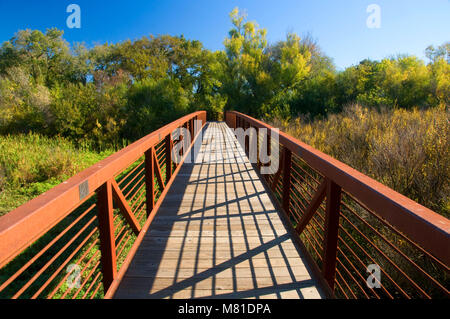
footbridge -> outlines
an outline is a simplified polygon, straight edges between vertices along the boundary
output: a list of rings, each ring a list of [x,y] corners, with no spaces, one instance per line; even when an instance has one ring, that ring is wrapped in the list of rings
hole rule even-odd
[[[448,298],[450,282],[450,221],[348,166],[261,121],[235,111],[225,112],[223,122],[207,122],[207,112],[201,111],[185,116],[155,131],[0,218],[0,298],[323,298]]]

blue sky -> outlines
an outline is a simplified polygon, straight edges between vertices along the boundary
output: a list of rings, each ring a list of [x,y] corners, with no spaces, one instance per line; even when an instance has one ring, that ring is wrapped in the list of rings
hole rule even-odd
[[[18,29],[42,29],[56,27],[65,31],[65,38],[70,42],[84,42],[89,46],[98,43],[122,41],[128,39],[134,39],[151,34],[160,34],[183,35],[190,39],[199,39],[207,49],[218,50],[223,48],[223,40],[227,35],[231,25],[228,14],[235,6],[246,10],[249,20],[258,22],[260,26],[267,29],[269,42],[273,42],[283,39],[289,30],[301,35],[308,32],[317,39],[324,52],[331,57],[340,69],[357,63],[364,58],[378,59],[397,54],[414,54],[424,59],[424,50],[429,44],[438,45],[450,40],[450,0],[326,0],[280,0],[276,1],[260,0],[237,1],[231,0],[128,0],[90,1],[82,0],[54,0],[40,1],[0,0],[0,42],[10,39]],[[67,15],[66,8],[70,3],[78,4],[81,8],[81,29],[69,29],[66,25]],[[366,11],[367,5],[375,3],[381,8],[381,28],[367,28],[366,21],[369,15]]]

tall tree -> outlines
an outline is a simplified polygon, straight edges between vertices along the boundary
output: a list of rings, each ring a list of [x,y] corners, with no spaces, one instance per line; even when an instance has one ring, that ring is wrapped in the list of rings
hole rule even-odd
[[[230,14],[233,27],[224,43],[225,47],[225,53],[222,57],[223,69],[222,85],[223,94],[228,97],[226,108],[237,109],[255,116],[269,116],[281,112],[288,106],[285,102],[286,97],[292,94],[295,86],[308,74],[310,67],[308,63],[311,56],[308,52],[301,52],[300,38],[294,34],[288,34],[285,41],[280,42],[273,46],[269,46],[266,39],[266,29],[260,29],[255,22],[247,22],[244,15],[240,14],[237,7]]]

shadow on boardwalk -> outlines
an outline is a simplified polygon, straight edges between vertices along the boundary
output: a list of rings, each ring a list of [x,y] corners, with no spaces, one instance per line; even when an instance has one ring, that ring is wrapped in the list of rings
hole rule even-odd
[[[176,178],[115,294],[115,298],[319,298],[323,296],[311,274],[258,176],[231,132],[224,123],[208,123],[205,129],[197,163],[184,163]]]

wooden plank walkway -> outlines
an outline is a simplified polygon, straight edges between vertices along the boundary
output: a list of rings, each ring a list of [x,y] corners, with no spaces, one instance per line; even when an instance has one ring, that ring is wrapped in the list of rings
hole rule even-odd
[[[194,163],[184,163],[130,265],[115,294],[115,298],[320,298],[324,296],[318,287],[291,237],[258,176],[229,128],[223,122],[211,122],[205,127],[201,147]]]

